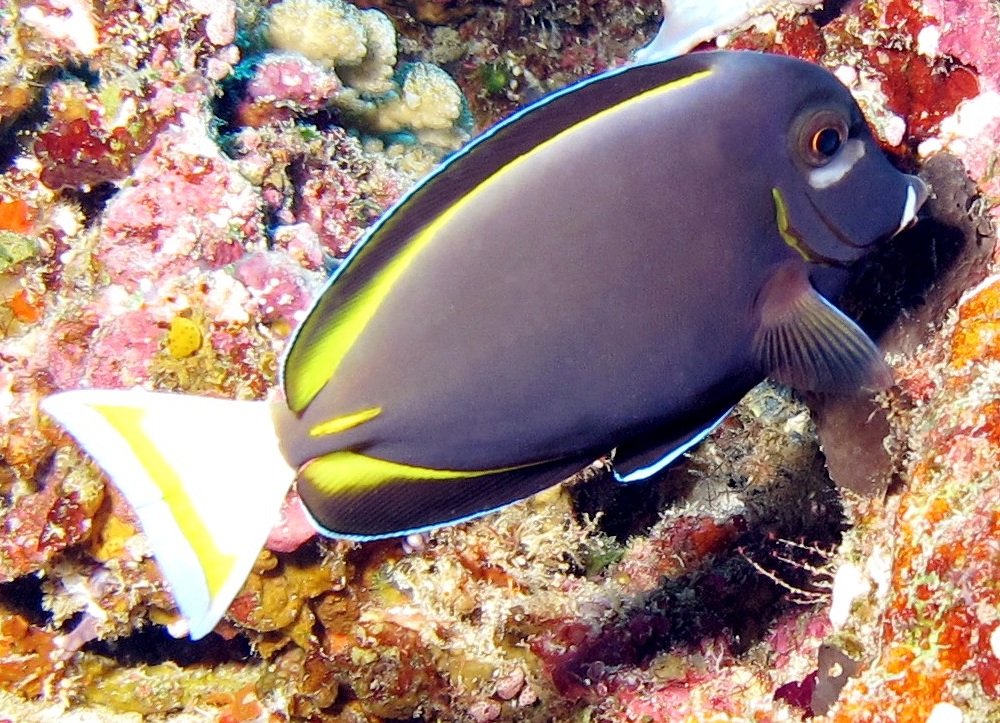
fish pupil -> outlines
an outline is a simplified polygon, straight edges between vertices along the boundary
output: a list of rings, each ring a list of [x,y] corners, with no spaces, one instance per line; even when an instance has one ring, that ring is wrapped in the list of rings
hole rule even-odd
[[[814,152],[823,157],[828,158],[832,157],[840,148],[842,144],[842,137],[840,132],[837,128],[827,127],[816,132],[813,138],[812,146]]]

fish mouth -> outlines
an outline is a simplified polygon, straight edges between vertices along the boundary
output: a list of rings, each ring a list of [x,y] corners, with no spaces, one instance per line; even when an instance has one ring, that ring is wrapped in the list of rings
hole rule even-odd
[[[888,235],[879,237],[867,243],[860,243],[854,240],[845,232],[826,214],[822,211],[807,193],[806,197],[813,209],[826,227],[840,242],[853,249],[862,250],[881,240],[893,237],[912,226],[916,223],[919,210],[930,195],[930,186],[919,177],[910,175],[908,179],[903,211],[898,227]]]

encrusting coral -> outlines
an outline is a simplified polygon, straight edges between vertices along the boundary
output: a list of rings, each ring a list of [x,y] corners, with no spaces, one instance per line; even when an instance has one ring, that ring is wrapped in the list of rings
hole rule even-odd
[[[388,99],[380,103],[374,121],[375,127],[381,131],[392,132],[404,130],[413,131],[419,140],[447,146],[454,127],[459,124],[464,110],[464,100],[461,91],[444,70],[431,64],[422,62],[409,65],[401,73],[402,80],[400,90]]]
[[[0,719],[135,720],[137,714],[184,721],[576,720],[607,721],[986,721],[1000,716],[996,448],[1000,441],[1000,286],[989,204],[997,198],[996,149],[1000,142],[1000,46],[996,5],[966,0],[873,0],[835,12],[759,14],[715,43],[801,56],[831,68],[856,93],[884,144],[910,171],[923,166],[937,193],[925,221],[899,239],[863,273],[852,299],[862,323],[880,326],[899,383],[875,400],[807,400],[811,409],[774,384],[758,387],[693,455],[647,486],[615,486],[600,461],[567,484],[484,519],[411,540],[356,544],[312,538],[292,503],[223,623],[205,641],[174,640],[176,612],[130,507],[69,439],[37,410],[39,399],[61,388],[132,385],[237,398],[260,398],[275,384],[280,354],[328,271],[349,252],[369,224],[468,132],[467,112],[483,127],[543,92],[621,62],[656,29],[657,2],[473,3],[462,0],[351,4],[337,0],[287,0],[273,4],[159,0],[138,4],[58,0],[0,7],[0,430]],[[927,160],[942,150],[959,160]]]
[[[264,34],[267,44],[286,55],[265,54],[257,61],[247,87],[250,103],[239,112],[241,120],[252,124],[287,119],[289,115],[308,116],[327,106],[334,107],[370,132],[395,134],[401,131],[413,132],[421,142],[453,149],[467,139],[470,126],[462,92],[448,73],[430,63],[408,63],[397,69],[398,50],[396,30],[391,20],[378,9],[359,10],[343,0],[284,0],[268,9]]]
[[[299,53],[309,59],[328,66],[360,64],[368,53],[368,29],[363,21],[363,12],[343,0],[283,0],[269,9],[267,38],[271,45],[277,49]]]

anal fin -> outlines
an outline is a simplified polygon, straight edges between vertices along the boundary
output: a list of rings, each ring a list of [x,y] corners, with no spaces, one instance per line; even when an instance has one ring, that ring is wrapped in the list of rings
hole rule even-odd
[[[613,474],[618,483],[628,483],[644,481],[663,470],[706,438],[733,411],[731,406],[722,415],[706,424],[699,425],[688,432],[664,441],[660,438],[647,438],[619,445],[612,454]]]
[[[489,470],[460,470],[434,469],[376,458],[359,452],[340,450],[316,458],[302,465],[297,481],[298,493],[315,524],[327,535],[359,540],[368,540],[408,535],[480,517],[556,484],[582,469],[594,459],[590,456],[559,459]]]

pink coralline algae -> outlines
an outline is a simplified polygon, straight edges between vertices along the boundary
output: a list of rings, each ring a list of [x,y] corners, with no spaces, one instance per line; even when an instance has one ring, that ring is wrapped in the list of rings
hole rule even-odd
[[[246,128],[234,137],[235,155],[243,174],[260,184],[267,212],[281,224],[273,232],[274,242],[278,247],[286,246],[294,257],[307,268],[319,269],[322,256],[343,258],[359,239],[364,228],[370,223],[401,194],[404,184],[414,179],[413,170],[396,168],[384,158],[365,153],[359,143],[338,127],[322,134],[308,128],[278,127],[260,129]]]
[[[1000,197],[1000,180],[995,172],[996,149],[1000,143],[1000,36],[996,31],[1000,18],[1000,12],[994,4],[964,1],[942,2],[935,0],[927,3],[927,11],[934,19],[934,24],[927,27],[929,51],[953,57],[979,71],[982,92],[959,106],[953,116],[942,126],[940,138],[931,140],[922,148],[926,154],[944,148],[960,155],[971,175],[978,180],[984,193],[994,197]]]
[[[324,243],[324,245],[334,256],[342,258],[353,244],[349,236],[345,235],[346,225],[353,223],[351,207],[358,195],[358,188],[355,181],[349,177],[343,176],[331,183],[328,179],[320,177],[307,177],[301,185],[296,220],[310,226]]]
[[[995,32],[1000,18],[1000,14],[995,5],[964,0],[928,0],[924,4],[924,11],[935,20],[935,24],[928,24],[923,30],[936,45],[940,53],[953,57],[977,69],[985,84],[995,91],[1000,77],[1000,36]]]
[[[308,516],[297,494],[292,490],[286,499],[282,507],[278,520],[268,538],[265,548],[273,552],[293,552],[317,535],[315,528]]]
[[[86,371],[85,382],[96,388],[130,387],[148,381],[150,363],[161,345],[164,329],[147,309],[126,311],[112,319],[105,321],[92,337],[87,352],[87,360],[80,366]]]
[[[280,251],[288,258],[292,259],[304,268],[314,270],[320,270],[323,265],[323,250],[318,234],[306,223],[276,226],[272,231],[272,248]],[[276,206],[280,206],[280,201]]]
[[[237,261],[250,249],[264,249],[263,220],[259,196],[247,180],[239,174],[233,162],[223,156],[216,145],[208,142],[200,120],[187,116],[182,127],[171,129],[159,135],[151,151],[137,166],[131,183],[109,202],[95,253],[96,261],[112,281],[133,292],[165,275],[178,275],[197,268],[219,268]]]
[[[236,267],[235,276],[249,291],[259,310],[257,315],[264,323],[273,324],[280,321],[290,326],[295,326],[302,321],[316,291],[313,285],[307,285],[299,262],[283,254],[268,252],[259,252],[247,256]]]
[[[238,121],[243,125],[253,127],[316,113],[328,106],[342,86],[338,76],[331,70],[323,68],[306,58],[291,53],[269,53],[262,57],[254,67],[252,76],[246,85],[245,98],[238,106],[235,112]]]

